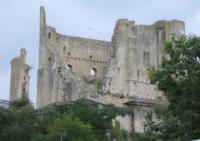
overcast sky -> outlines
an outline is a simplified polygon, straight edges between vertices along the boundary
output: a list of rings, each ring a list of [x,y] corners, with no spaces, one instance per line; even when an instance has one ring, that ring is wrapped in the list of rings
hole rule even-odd
[[[47,24],[56,28],[59,33],[61,33],[76,36],[85,37],[110,41],[112,35],[116,20],[120,18],[127,18],[136,22],[136,24],[151,24],[158,20],[163,20],[161,19],[169,20],[176,19],[184,21],[186,24],[186,34],[193,33],[200,35],[200,0],[0,0],[0,99],[9,99],[10,73],[10,60],[19,55],[20,48],[26,48],[28,55],[27,61],[33,68],[30,73],[31,77],[30,86],[30,98],[34,104],[36,101],[36,89],[38,61],[39,39],[39,8],[41,4],[46,8]]]

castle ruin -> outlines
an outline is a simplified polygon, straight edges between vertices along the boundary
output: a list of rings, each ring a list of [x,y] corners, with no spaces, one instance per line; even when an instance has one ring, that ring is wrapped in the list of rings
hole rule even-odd
[[[17,100],[24,97],[25,98],[29,98],[29,80],[30,78],[29,74],[30,66],[26,64],[26,56],[27,54],[25,49],[21,49],[20,52],[20,56],[15,58],[11,61],[11,71],[10,88],[10,101]]]
[[[134,21],[130,21],[127,19],[119,19],[116,23],[113,36],[110,42],[78,37],[74,37],[57,33],[55,28],[51,27],[46,24],[45,10],[42,6],[40,9],[40,37],[39,60],[37,91],[37,109],[55,103],[71,102],[80,98],[84,98],[96,102],[104,104],[113,104],[117,106],[128,106],[132,108],[134,114],[123,117],[116,117],[121,123],[123,128],[129,131],[133,130],[137,132],[143,132],[144,128],[145,118],[148,113],[152,113],[151,118],[156,118],[151,107],[158,104],[167,104],[166,100],[162,93],[157,90],[155,85],[150,84],[147,72],[148,66],[158,67],[163,59],[168,57],[163,51],[163,43],[167,40],[171,39],[172,34],[180,35],[185,33],[185,26],[184,22],[176,20],[168,21],[158,21],[151,25],[136,25]],[[21,50],[21,56],[11,61],[12,66],[11,85],[11,101],[22,96],[28,96],[28,86],[29,78],[28,71],[30,67],[25,64],[25,60],[26,54],[25,50]]]

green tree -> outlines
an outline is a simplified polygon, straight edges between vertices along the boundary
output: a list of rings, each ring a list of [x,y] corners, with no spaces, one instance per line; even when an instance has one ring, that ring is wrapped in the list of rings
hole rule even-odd
[[[55,125],[59,125],[60,124],[55,124],[55,120],[61,121],[66,120],[78,124],[80,120],[80,122],[85,125],[89,125],[91,129],[85,129],[87,130],[91,130],[90,134],[99,140],[104,141],[108,140],[107,133],[111,131],[113,128],[113,118],[114,120],[117,115],[124,115],[130,112],[130,110],[125,108],[120,108],[116,107],[113,105],[100,105],[96,103],[90,103],[83,99],[80,99],[70,104],[64,105],[60,105],[58,106],[45,108],[40,110],[41,114],[42,112],[41,124],[39,125],[43,125],[42,130],[40,133],[35,136],[34,141],[39,141],[44,139],[42,138],[47,138],[51,136],[55,137],[54,133],[58,132],[57,129],[61,129],[64,128],[59,126],[53,129],[56,129],[54,130],[50,130],[50,127],[55,127]],[[68,128],[72,128],[72,126],[66,125],[70,127],[66,127],[65,132],[69,132]],[[83,131],[76,130],[77,134]],[[70,133],[71,136],[77,136],[73,133]],[[58,135],[57,133],[57,137],[58,139]],[[71,120],[74,119],[73,121]],[[74,130],[70,131],[71,132]]]
[[[12,106],[15,108],[19,108],[27,106],[31,106],[31,103],[28,98],[24,97],[20,98],[22,99],[18,99],[12,102]]]
[[[91,125],[87,124],[84,124],[83,122],[76,118],[77,119],[73,119],[69,116],[66,116],[62,119],[57,119],[53,125],[48,126],[48,129],[49,133],[45,135],[42,135],[40,134],[33,139],[32,141],[44,141],[42,140],[49,141],[61,141],[59,140],[66,141],[84,141],[88,140],[94,141],[98,141],[95,136],[92,132],[92,128]]]
[[[130,113],[131,110],[124,108],[119,108],[112,105],[103,105],[99,106],[99,104],[91,103],[87,102],[83,99],[77,101],[70,104],[55,106],[47,107],[36,111],[27,99],[23,99],[13,102],[13,108],[0,108],[0,140],[5,141],[41,141],[45,140],[46,141],[54,141],[62,139],[65,140],[74,140],[78,141],[91,140],[96,141],[94,140],[104,141],[108,140],[107,134],[115,131],[116,138],[122,140],[122,133],[119,126],[113,127],[113,119],[118,115],[124,115]],[[121,135],[116,135],[118,132]]]
[[[0,140],[5,141],[29,141],[32,137],[33,135],[37,133],[37,129],[39,129],[38,119],[34,109],[31,105],[27,103],[28,104],[20,104],[17,106],[12,108],[6,109],[8,108],[0,108]],[[24,101],[22,101],[18,100],[17,103],[24,103]]]
[[[156,109],[159,118],[161,119],[160,122],[152,123],[151,130],[155,132],[164,140],[169,140],[184,141],[192,139],[200,138],[200,94],[200,37],[195,36],[191,36],[187,37],[186,36],[182,36],[178,38],[174,36],[171,41],[167,41],[165,44],[165,51],[168,55],[170,59],[163,60],[160,68],[151,68],[149,75],[152,83],[156,84],[159,90],[163,91],[164,94],[170,103],[168,107],[160,107]]]
[[[99,140],[106,141],[107,139],[107,133],[112,129],[113,125],[113,118],[114,120],[117,115],[124,115],[130,113],[131,110],[126,108],[122,108],[116,107],[113,105],[105,105],[101,108],[98,107],[98,104],[93,103],[89,103],[84,100],[85,99],[81,99],[72,104],[69,106],[70,113],[74,118],[78,118],[82,121],[87,124],[89,124],[92,126],[92,130],[95,134]]]

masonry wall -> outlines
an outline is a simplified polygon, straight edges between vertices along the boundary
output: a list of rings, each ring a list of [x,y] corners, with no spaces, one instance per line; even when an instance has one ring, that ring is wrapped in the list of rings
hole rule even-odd
[[[157,90],[155,86],[150,84],[147,69],[151,66],[158,67],[160,64],[162,59],[167,58],[163,50],[163,45],[166,40],[170,40],[173,34],[179,35],[184,33],[184,22],[175,20],[171,21],[159,21],[151,25],[135,25],[135,23],[126,19],[121,19],[117,21],[115,30],[112,41],[116,50],[116,57],[111,60],[108,71],[107,75],[107,79],[106,83],[105,90],[109,91],[114,94],[121,94],[125,97],[129,96],[128,97],[132,98],[136,97],[150,99],[156,99],[165,100],[161,93]]]
[[[107,67],[111,58],[114,54],[114,51],[111,42],[102,41],[98,40],[83,38],[69,36],[60,34],[56,32],[55,28],[46,25],[45,13],[44,8],[41,8],[40,19],[40,54],[38,74],[38,81],[37,104],[39,107],[55,102],[55,95],[54,90],[59,88],[58,83],[55,83],[55,81],[59,81],[57,76],[55,70],[60,67],[66,67],[66,69],[71,69],[75,73],[88,77],[92,77],[97,78],[102,80],[104,78],[107,71]]]
[[[15,58],[11,61],[11,70],[10,87],[10,101],[16,100],[21,98],[24,97],[28,98],[29,96],[29,78],[30,80],[29,71],[30,67],[26,64],[26,51],[25,49],[21,49],[20,52],[20,56]]]
[[[62,60],[62,66],[72,65],[72,70],[75,72],[81,73],[82,75],[89,76],[91,75],[90,72],[91,69],[95,68],[97,72],[96,73],[96,77],[102,78],[106,73],[106,66],[108,65],[110,58],[113,53],[112,47],[110,42],[101,41],[83,38],[74,37],[66,36],[61,36],[61,38],[58,34],[59,42],[59,48],[60,60]]]

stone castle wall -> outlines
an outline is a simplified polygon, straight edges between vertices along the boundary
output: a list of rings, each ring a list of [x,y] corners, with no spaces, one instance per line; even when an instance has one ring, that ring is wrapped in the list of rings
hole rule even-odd
[[[178,35],[184,33],[184,23],[180,21],[175,20],[171,21],[159,21],[151,25],[135,25],[135,23],[126,19],[121,19],[117,21],[115,30],[112,42],[115,43],[116,52],[116,56],[110,63],[107,75],[106,87],[104,88],[114,94],[122,94],[125,96],[153,99],[163,98],[162,97],[161,93],[156,90],[155,86],[151,85],[148,78],[147,69],[151,66],[158,67],[162,59],[167,57],[163,51],[163,47],[164,41],[169,40],[173,33]]]
[[[111,42],[102,41],[98,40],[83,38],[75,37],[64,35],[57,33],[55,29],[51,27],[46,24],[44,8],[41,8],[40,39],[40,54],[38,76],[38,89],[37,105],[41,105],[39,107],[49,104],[56,101],[56,99],[54,99],[55,95],[54,91],[58,92],[58,84],[54,81],[59,81],[57,76],[55,74],[56,69],[59,67],[70,69],[74,72],[84,76],[91,76],[91,73],[95,73],[94,76],[96,78],[103,79],[107,71],[107,67],[111,58],[114,54],[112,44]]]
[[[134,130],[138,132],[143,132],[145,116],[143,111],[151,111],[151,106],[158,103],[154,100],[162,101],[166,101],[161,92],[158,91],[155,86],[151,84],[148,77],[147,70],[150,66],[158,67],[163,59],[168,58],[163,51],[164,42],[171,39],[172,34],[180,35],[184,33],[185,24],[181,21],[176,20],[168,21],[158,21],[151,25],[136,25],[135,22],[124,19],[120,19],[116,22],[116,26],[114,32],[111,42],[102,41],[91,39],[63,35],[56,32],[55,28],[51,27],[46,24],[46,20],[44,8],[41,6],[40,19],[40,48],[38,76],[37,101],[37,107],[40,108],[52,103],[69,101],[73,101],[80,98],[84,98],[105,104],[111,103],[120,106],[126,106],[123,104],[132,101],[133,101],[132,106],[135,116],[119,117],[124,128],[130,130]],[[98,88],[94,85],[89,84],[88,82],[95,79],[102,82],[102,88]],[[152,104],[148,106],[142,101],[143,105],[136,105],[142,100]],[[127,118],[131,121],[126,122]],[[137,102],[135,100],[142,99]]]

